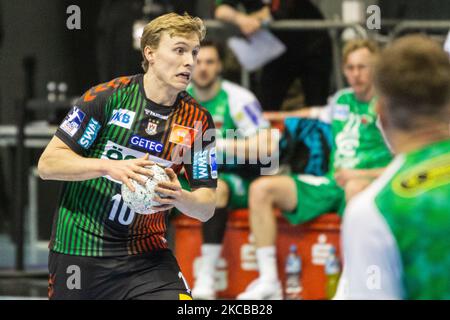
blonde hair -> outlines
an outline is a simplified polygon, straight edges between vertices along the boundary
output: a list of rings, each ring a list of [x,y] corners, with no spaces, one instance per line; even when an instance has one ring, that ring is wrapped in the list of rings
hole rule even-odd
[[[357,39],[346,42],[342,51],[342,62],[344,65],[347,61],[348,57],[351,53],[355,51],[363,48],[367,48],[372,54],[377,55],[379,54],[380,50],[378,45],[373,41],[366,39]]]
[[[201,42],[204,38],[206,33],[206,29],[202,20],[197,17],[193,17],[186,13],[183,16],[176,13],[170,13],[158,17],[147,24],[144,29],[141,39],[141,51],[143,58],[142,67],[146,73],[148,69],[149,63],[145,56],[144,51],[145,47],[149,46],[154,49],[158,48],[163,32],[167,32],[170,37],[177,36],[188,36],[193,33],[197,35]]]
[[[385,99],[390,119],[395,127],[401,129],[412,130],[417,127],[417,122],[425,117],[437,121],[448,122],[450,102],[450,63],[448,56],[439,44],[430,38],[423,35],[408,35],[396,40],[384,49],[375,65],[374,82],[378,91]]]

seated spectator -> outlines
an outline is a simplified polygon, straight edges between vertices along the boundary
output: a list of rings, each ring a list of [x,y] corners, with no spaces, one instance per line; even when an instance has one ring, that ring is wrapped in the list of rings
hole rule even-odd
[[[450,141],[449,132],[450,110],[450,63],[448,57],[438,44],[424,36],[411,35],[397,40],[385,49],[375,67],[375,84],[379,97],[377,107],[383,129],[397,156],[378,179],[349,203],[344,218],[342,232],[342,242],[344,261],[344,268],[335,299],[450,299],[450,242],[448,236],[450,232]]]
[[[261,75],[259,93],[260,99],[264,110],[280,110],[291,85],[296,79],[300,79],[304,93],[305,105],[324,105],[329,94],[329,83],[332,65],[332,56],[331,41],[327,31],[319,30],[284,30],[273,32],[286,46],[287,51],[278,58],[264,66]],[[321,12],[310,0],[288,0],[282,1],[250,0],[216,0],[217,6],[215,12],[215,17],[220,20],[231,23],[238,26],[243,35],[248,36],[259,30],[265,24],[272,20],[293,19],[303,20],[308,19],[323,19]],[[246,13],[240,12],[237,8],[240,3],[244,6]]]
[[[298,175],[261,177],[251,183],[249,201],[251,231],[255,238],[257,262],[259,269],[259,277],[247,287],[245,291],[239,295],[237,299],[280,299],[282,295],[281,284],[278,277],[275,242],[276,236],[276,219],[273,208],[281,209],[285,218],[294,225],[309,221],[325,213],[337,212],[341,215],[346,203],[345,193],[351,195],[363,188],[375,177],[379,175],[392,158],[391,153],[378,126],[378,119],[373,106],[374,90],[372,82],[372,61],[378,53],[377,45],[367,40],[355,40],[346,44],[343,50],[343,72],[351,88],[338,91],[328,106],[320,110],[314,108],[301,111],[310,116],[317,116],[324,121],[331,123],[333,142],[328,173],[324,176]]]
[[[218,137],[224,137],[217,142],[218,153],[218,161],[227,145],[226,134],[227,130],[236,130],[239,138],[251,137],[257,140],[260,129],[269,127],[269,123],[263,118],[259,102],[251,92],[244,88],[221,78],[222,65],[221,61],[222,51],[215,43],[206,41],[202,45],[197,57],[197,64],[193,76],[192,83],[187,90],[198,102],[210,112],[216,127],[220,132]],[[258,175],[257,171],[244,164],[224,164],[219,171],[216,208],[214,216],[202,225],[203,243],[201,249],[201,266],[192,293],[194,298],[201,299],[215,299],[216,291],[214,287],[216,270],[216,264],[220,256],[229,210],[248,207],[248,188],[251,181]]]

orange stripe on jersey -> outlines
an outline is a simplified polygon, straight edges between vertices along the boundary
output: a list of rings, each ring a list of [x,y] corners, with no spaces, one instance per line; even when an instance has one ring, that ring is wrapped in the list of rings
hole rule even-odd
[[[118,80],[119,83],[122,84],[126,85],[131,82],[131,78],[130,77],[122,76],[124,77],[119,77]]]
[[[188,113],[188,117],[186,121],[186,125],[190,124],[193,118],[194,114],[194,107],[190,104],[188,104],[187,107],[189,111]]]
[[[198,119],[199,115],[199,108],[195,108],[194,116],[193,121],[194,122],[193,125],[195,125],[195,123]]]
[[[166,217],[165,215],[161,215],[160,220],[160,228],[159,232],[162,233],[163,233],[166,228],[166,224],[165,223]]]
[[[144,252],[145,248],[142,246],[142,242],[143,234],[139,231],[141,231],[140,225],[142,225],[143,221],[144,219],[145,221],[145,216],[139,214],[137,215],[138,217],[136,223],[133,227],[133,231],[131,236],[135,239],[132,243],[132,250],[138,252],[136,253]]]
[[[181,108],[178,108],[172,115],[169,119],[171,121],[167,121],[165,125],[164,132],[162,140],[164,144],[164,148],[162,154],[161,152],[161,157],[165,159],[169,159],[170,161],[170,154],[168,154],[169,145],[168,138],[169,134],[171,133],[171,129],[173,124],[174,123],[176,118],[181,111]]]
[[[135,246],[134,251],[141,252],[142,252],[142,248],[139,243],[139,239],[138,236],[139,234],[137,228],[140,223],[142,223],[143,216],[139,214],[137,214],[136,223],[131,230],[131,237],[137,237],[136,241],[134,242]]]
[[[203,124],[204,131],[209,127],[208,124],[208,120],[206,116],[204,115],[203,114],[202,126]]]
[[[119,87],[119,85],[115,80],[111,80],[111,81],[107,83],[107,87],[115,89],[118,87]]]
[[[186,112],[185,104],[186,103],[182,102],[182,108],[180,108],[180,112],[177,115],[177,117],[174,123],[171,128],[171,134],[169,137],[169,142],[172,137],[173,132],[177,126],[182,124],[182,119],[183,119]],[[170,152],[171,152],[174,146],[174,144],[171,144]]]
[[[94,90],[95,94],[96,93],[102,92],[108,90],[108,86],[104,84],[99,84],[101,85],[96,86]]]
[[[87,91],[84,97],[83,101],[85,102],[89,102],[94,100],[97,96],[98,95],[91,95],[90,91]]]
[[[147,214],[141,223],[139,233],[141,234],[142,238],[140,242],[141,242],[141,245],[145,251],[147,251],[151,249],[151,246],[148,245],[146,240],[147,240],[148,237],[145,235],[148,234],[148,229],[147,225],[149,220],[149,216]]]
[[[148,226],[151,231],[152,237],[150,238],[151,244],[153,248],[158,248],[159,246],[155,238],[156,234],[157,234],[156,223],[157,217],[162,213],[154,213],[156,214],[150,215],[151,219]]]
[[[152,215],[152,220],[151,224],[152,228],[152,235],[151,239],[149,239],[153,248],[161,248],[161,246],[159,242],[159,238],[161,234],[161,232],[158,227],[159,221],[162,218],[160,217],[166,214],[161,212],[160,213],[156,213]]]
[[[127,77],[121,77],[112,80],[109,82],[100,84],[86,92],[86,93],[83,98],[84,102],[89,102],[94,100],[97,96],[98,95],[94,93],[99,93],[107,90],[110,88],[116,89],[121,84],[122,84],[126,85],[131,82],[131,78]]]

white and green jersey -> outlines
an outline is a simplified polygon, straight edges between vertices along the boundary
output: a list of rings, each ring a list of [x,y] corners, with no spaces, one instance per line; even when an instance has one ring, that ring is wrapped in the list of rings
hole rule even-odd
[[[245,88],[226,80],[221,80],[221,88],[215,97],[208,101],[199,101],[203,107],[208,110],[212,117],[216,128],[220,133],[223,138],[227,138],[227,129],[237,133],[237,137],[242,138],[251,136],[257,133],[258,129],[271,127],[269,123],[263,116],[261,107],[259,101],[252,92]],[[230,165],[221,166],[221,171],[243,171],[249,173],[247,165],[241,169],[242,166]],[[189,85],[186,91],[196,99],[197,99],[194,85]],[[218,151],[218,157],[223,156]]]
[[[342,242],[344,258],[344,270],[335,299],[450,299],[450,140],[445,140],[404,155],[398,155],[381,176],[369,187],[350,202],[345,213],[342,230]]]
[[[382,134],[377,115],[374,109],[373,99],[369,102],[362,102],[357,99],[352,89],[349,88],[338,91],[331,100],[331,102],[321,113],[320,120],[330,124],[333,136],[333,144],[329,166],[330,170],[328,174],[331,178],[336,170],[341,168],[354,169],[358,168],[363,169],[377,168],[386,166],[392,160],[392,155],[386,143]]]

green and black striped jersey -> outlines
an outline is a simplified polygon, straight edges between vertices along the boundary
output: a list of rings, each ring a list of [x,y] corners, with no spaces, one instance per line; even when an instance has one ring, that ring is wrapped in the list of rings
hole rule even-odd
[[[149,153],[150,159],[165,167],[172,167],[177,174],[184,166],[186,176],[192,188],[215,188],[217,184],[217,168],[215,162],[215,143],[210,130],[215,130],[211,115],[185,92],[179,94],[173,106],[160,106],[146,97],[143,85],[143,74],[133,76],[118,78],[90,89],[79,99],[58,128],[55,135],[65,143],[75,152],[85,157],[118,160],[124,160],[142,157],[145,153]],[[54,219],[50,249],[60,253],[87,256],[116,256],[137,254],[169,247],[165,238],[167,211],[153,214],[140,214],[133,211],[124,204],[121,195],[121,183],[107,176],[83,181],[65,182]]]

